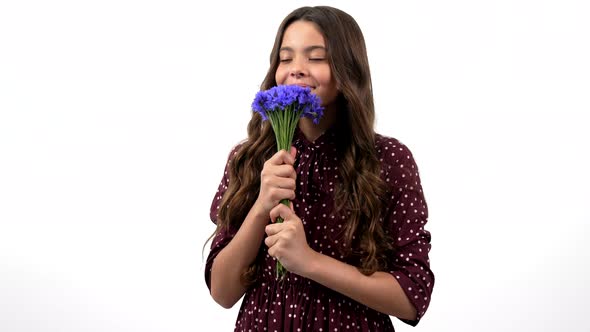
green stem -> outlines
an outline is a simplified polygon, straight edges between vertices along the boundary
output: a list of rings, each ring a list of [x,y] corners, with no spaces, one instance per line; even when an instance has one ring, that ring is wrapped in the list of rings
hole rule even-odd
[[[290,106],[283,110],[278,110],[269,113],[269,118],[275,135],[278,151],[283,150],[290,152],[291,145],[294,133],[302,112],[293,106]],[[279,281],[283,280],[287,271],[277,259],[276,266],[276,276]],[[291,203],[289,199],[284,199],[279,202],[290,208]],[[284,220],[280,216],[276,220],[277,223],[282,223]]]

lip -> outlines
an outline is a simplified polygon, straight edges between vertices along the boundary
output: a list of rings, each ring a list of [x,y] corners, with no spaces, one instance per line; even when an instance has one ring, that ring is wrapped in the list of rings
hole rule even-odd
[[[313,89],[316,87],[313,87],[313,86],[302,83],[296,83],[292,85],[294,85],[300,86],[300,87]]]

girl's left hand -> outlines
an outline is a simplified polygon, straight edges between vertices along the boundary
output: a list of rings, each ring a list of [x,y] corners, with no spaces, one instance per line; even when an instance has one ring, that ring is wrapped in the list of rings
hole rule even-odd
[[[316,252],[309,247],[301,219],[296,215],[292,209],[283,204],[279,204],[270,211],[270,216],[273,223],[266,226],[265,231],[268,236],[264,241],[268,248],[269,255],[279,260],[282,265],[289,271],[296,274],[303,275],[306,268],[310,266],[310,262]],[[275,223],[277,217],[283,217],[283,223]]]

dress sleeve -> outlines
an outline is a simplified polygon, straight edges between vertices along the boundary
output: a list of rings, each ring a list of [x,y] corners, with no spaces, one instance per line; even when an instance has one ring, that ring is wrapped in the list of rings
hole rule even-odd
[[[400,319],[404,322],[415,327],[428,308],[434,284],[434,275],[430,268],[430,263],[428,255],[431,248],[431,235],[425,228],[428,217],[428,211],[422,188],[417,166],[409,149],[398,141],[389,141],[383,157],[385,166],[385,180],[391,191],[391,200],[386,214],[385,229],[394,242],[394,250],[389,260],[389,272],[394,276],[417,311],[417,320]]]
[[[228,228],[224,228],[215,234],[211,242],[210,251],[207,258],[205,269],[205,280],[208,288],[211,290],[211,271],[214,259],[219,253],[231,240],[235,235],[238,229]],[[232,158],[237,152],[239,145],[233,148],[228,157],[222,178],[212,201],[210,209],[210,218],[213,223],[217,224],[218,213],[220,208],[220,204],[229,184],[229,168]]]

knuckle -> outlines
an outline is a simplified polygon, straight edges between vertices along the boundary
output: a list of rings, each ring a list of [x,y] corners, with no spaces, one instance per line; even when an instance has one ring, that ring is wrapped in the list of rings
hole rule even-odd
[[[273,254],[276,258],[276,256],[281,256],[282,251],[280,246],[279,245],[275,245],[276,246],[273,246]],[[278,244],[277,242],[276,244]]]

